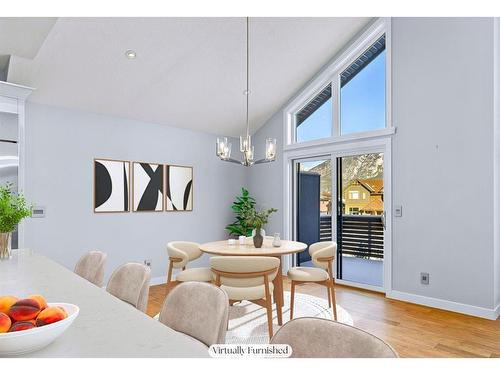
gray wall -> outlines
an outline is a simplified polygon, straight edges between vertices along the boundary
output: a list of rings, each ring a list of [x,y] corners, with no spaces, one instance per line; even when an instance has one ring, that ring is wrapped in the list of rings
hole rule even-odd
[[[493,213],[493,22],[492,18],[472,19],[394,18],[392,25],[392,47],[393,121],[397,131],[393,139],[393,203],[403,205],[403,217],[393,219],[393,289],[399,291],[492,309],[494,301],[494,272]],[[282,161],[271,165],[253,169],[250,174],[249,186],[257,199],[277,208],[282,208],[283,180]],[[282,127],[282,108],[255,135],[256,140],[271,136],[278,137],[278,144],[283,144]],[[269,226],[271,231],[282,231],[282,210]],[[419,283],[420,271],[430,272],[430,285],[424,286]]]
[[[393,219],[393,289],[487,308],[493,308],[493,142],[493,19],[425,19],[397,18],[393,20],[392,39],[393,99],[393,120],[397,130],[393,143],[393,202],[403,206],[403,217]],[[419,284],[420,271],[430,272],[430,286]]]
[[[265,228],[267,234],[271,235],[277,232],[283,235],[283,218],[282,214],[283,210],[283,162],[281,157],[283,142],[282,112],[278,111],[272,117],[252,138],[252,144],[254,145],[256,158],[263,157],[265,150],[265,138],[277,138],[277,156],[276,161],[268,164],[255,165],[248,169],[248,187],[251,193],[256,199],[260,208],[277,208],[278,212],[271,215],[268,223]]]
[[[493,140],[494,154],[495,182],[494,186],[495,200],[494,208],[495,216],[494,224],[495,232],[494,236],[495,250],[495,260],[494,264],[495,274],[495,306],[500,307],[500,18],[495,18],[494,24],[495,32],[494,48],[495,52],[494,61],[494,78],[495,88],[494,109],[495,113],[494,124],[494,136]]]
[[[167,268],[166,242],[174,240],[189,240],[202,242],[226,238],[224,226],[233,220],[229,205],[244,184],[245,176],[243,167],[219,161],[215,155],[215,136],[172,127],[80,112],[28,103],[26,117],[26,197],[38,205],[47,206],[46,218],[26,220],[26,247],[32,248],[71,268],[85,251],[98,249],[108,253],[107,275],[120,264],[129,261],[152,260],[153,277],[164,276]],[[93,214],[93,161],[95,157],[187,165],[194,167],[194,208],[193,212]],[[198,263],[206,265],[206,258]]]

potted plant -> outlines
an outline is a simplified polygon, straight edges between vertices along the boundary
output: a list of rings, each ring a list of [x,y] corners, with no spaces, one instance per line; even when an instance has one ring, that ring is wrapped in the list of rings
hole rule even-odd
[[[255,199],[249,195],[249,191],[242,187],[242,195],[236,197],[236,200],[231,207],[233,211],[236,215],[236,220],[231,224],[227,225],[225,229],[228,230],[230,235],[238,237],[239,236],[250,236],[252,232],[253,227],[246,222],[247,213],[255,207]]]
[[[261,248],[263,241],[263,237],[261,233],[261,230],[264,225],[268,223],[268,218],[273,212],[277,212],[277,209],[273,208],[267,209],[261,210],[263,211],[258,211],[254,208],[250,209],[245,215],[245,220],[248,225],[255,229],[255,234],[253,238],[254,246],[257,248]]]
[[[10,258],[12,233],[21,220],[31,215],[31,207],[27,205],[26,201],[22,194],[13,194],[11,191],[12,184],[8,184],[0,187],[0,259],[6,259]]]

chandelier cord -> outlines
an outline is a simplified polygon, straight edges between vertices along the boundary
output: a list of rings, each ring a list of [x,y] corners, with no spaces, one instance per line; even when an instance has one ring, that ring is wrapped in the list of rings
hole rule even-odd
[[[247,138],[249,135],[249,93],[250,95],[249,86],[249,17],[246,17],[246,93],[245,91],[246,97],[246,118],[247,134]]]
[[[231,158],[231,143],[229,142],[227,137],[217,138],[216,149],[216,154],[221,160],[249,167],[255,164],[261,164],[275,161],[276,151],[276,138],[266,138],[265,143],[266,149],[264,158],[258,160],[254,160],[254,149],[251,145],[250,134],[249,104],[250,84],[249,69],[250,71],[249,40],[249,17],[246,17],[246,54],[245,58],[246,66],[246,89],[244,93],[246,96],[246,137],[240,136],[240,150],[243,154],[243,161]]]

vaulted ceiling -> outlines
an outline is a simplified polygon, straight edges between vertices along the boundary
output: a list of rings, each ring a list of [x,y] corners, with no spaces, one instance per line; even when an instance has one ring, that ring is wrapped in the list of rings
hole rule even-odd
[[[245,18],[64,18],[0,19],[0,55],[11,55],[8,77],[9,82],[31,86],[37,89],[29,99],[34,102],[214,133],[236,136],[244,130],[245,99]],[[252,130],[257,130],[275,112],[352,38],[370,22],[370,18],[250,18],[250,114]],[[126,59],[125,50],[134,50],[137,55],[135,59]]]

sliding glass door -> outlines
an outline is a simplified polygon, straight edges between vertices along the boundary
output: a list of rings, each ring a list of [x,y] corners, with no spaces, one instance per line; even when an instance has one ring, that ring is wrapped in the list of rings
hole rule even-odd
[[[336,236],[338,249],[337,264],[337,278],[341,280],[381,287],[383,286],[384,230],[385,221],[384,214],[384,160],[382,153],[370,153],[336,158],[337,165],[336,214]]]
[[[337,242],[336,278],[341,283],[383,291],[384,283],[384,255],[386,234],[385,221],[384,152],[354,153],[352,152],[333,152],[329,155],[293,160],[294,188],[293,196],[294,202],[294,238],[309,245],[316,242],[333,240]],[[313,266],[307,250],[296,255],[294,262],[296,266]]]

